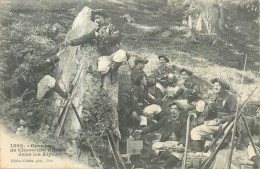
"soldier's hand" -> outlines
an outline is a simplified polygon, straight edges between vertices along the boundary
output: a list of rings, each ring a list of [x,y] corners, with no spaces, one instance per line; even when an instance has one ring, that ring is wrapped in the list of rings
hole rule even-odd
[[[184,146],[182,143],[178,143],[178,147],[181,148],[185,147]]]
[[[138,120],[139,119],[140,119],[138,114],[135,112],[133,112],[132,115],[132,117]]]
[[[143,133],[142,132],[142,130],[135,130],[133,134],[135,135]]]

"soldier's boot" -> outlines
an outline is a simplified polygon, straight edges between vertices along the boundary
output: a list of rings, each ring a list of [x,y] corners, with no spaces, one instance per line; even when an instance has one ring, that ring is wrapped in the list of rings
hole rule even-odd
[[[204,147],[204,141],[200,140],[198,140],[194,141],[196,140],[193,141],[194,145],[194,150],[197,152],[202,152]]]
[[[254,163],[254,167],[256,168],[260,168],[260,156],[258,155],[257,155],[253,157],[252,156],[251,161],[255,162]]]
[[[54,88],[52,89],[60,95],[60,96],[64,98],[68,98],[68,93],[64,92],[61,88],[56,82]]]
[[[170,155],[170,156],[166,161],[164,164],[164,169],[169,169],[175,167],[179,168],[181,165],[181,160],[174,156],[175,155]]]

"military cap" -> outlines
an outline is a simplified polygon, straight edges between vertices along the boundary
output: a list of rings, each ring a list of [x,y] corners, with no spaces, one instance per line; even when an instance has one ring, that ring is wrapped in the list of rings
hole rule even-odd
[[[215,78],[211,80],[211,83],[214,84],[216,82],[218,82],[221,86],[223,88],[226,90],[229,90],[230,88],[230,86],[224,79],[220,78]]]
[[[94,21],[94,16],[96,15],[100,15],[106,18],[107,18],[107,15],[104,9],[94,9],[96,10],[92,10],[91,16],[91,20]]]
[[[160,55],[159,54],[158,59],[164,58],[167,63],[169,62],[169,58],[164,55]]]
[[[175,105],[180,109],[184,109],[182,105],[176,100],[177,101],[173,101],[169,103],[168,104],[169,108],[170,107],[174,105]]]
[[[144,58],[137,57],[135,60],[135,65],[139,64],[137,63],[142,63],[147,64],[148,62],[148,60]]]
[[[186,69],[182,68],[179,72],[179,73],[186,72],[186,74],[190,76],[194,74],[190,71]]]

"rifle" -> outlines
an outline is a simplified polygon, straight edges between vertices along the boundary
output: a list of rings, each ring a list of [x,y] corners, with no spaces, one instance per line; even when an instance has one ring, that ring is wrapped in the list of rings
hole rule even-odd
[[[218,140],[222,135],[227,128],[234,119],[233,117],[228,123],[221,131],[211,143],[209,146],[210,147],[211,147],[216,144]],[[244,102],[242,105],[239,109],[239,111],[243,111],[243,110],[245,106],[248,102],[251,97],[257,88],[257,86],[251,93],[248,97]],[[240,118],[241,113],[239,116]]]
[[[64,126],[64,123],[67,117],[70,106],[72,104],[72,100],[73,96],[72,98],[73,91],[78,81],[82,71],[84,68],[84,66],[83,66],[80,71],[74,78],[73,82],[72,83],[72,87],[70,89],[69,94],[70,96],[66,102],[64,107],[61,109],[60,116],[58,121],[58,125],[56,129],[55,134],[57,137],[60,136],[62,130]]]
[[[234,120],[231,124],[232,119],[224,128],[225,129],[229,126],[231,125],[231,126],[227,131],[227,132],[221,140],[220,142],[215,149],[208,159],[203,163],[202,164],[199,168],[202,169],[206,169],[210,168],[210,166],[214,160],[216,156],[219,151],[221,146],[231,131],[232,127],[234,127]],[[242,114],[243,116],[243,111],[242,111],[245,106],[248,102],[251,97],[257,88],[257,86],[252,92],[244,103],[241,107],[239,111],[237,112],[241,111],[240,112],[238,115],[239,118]],[[217,137],[218,137],[222,136],[220,135],[226,130],[222,130],[220,134],[219,133]],[[217,139],[216,139],[212,142],[217,142]]]

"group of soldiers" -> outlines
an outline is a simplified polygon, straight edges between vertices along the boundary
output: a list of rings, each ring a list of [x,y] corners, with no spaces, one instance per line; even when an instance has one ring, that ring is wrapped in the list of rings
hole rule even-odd
[[[170,152],[165,150],[175,147],[181,148],[185,147],[186,134],[187,118],[191,113],[196,114],[197,118],[193,118],[191,124],[191,139],[193,139],[195,151],[200,152],[204,150],[205,141],[219,133],[230,120],[234,119],[237,106],[237,98],[229,92],[230,86],[226,81],[219,77],[215,78],[210,81],[213,86],[207,97],[201,97],[200,85],[195,79],[192,72],[187,69],[178,69],[173,66],[169,66],[170,59],[165,55],[159,55],[158,58],[160,63],[157,69],[153,73],[153,77],[148,77],[144,70],[144,66],[149,62],[144,58],[135,58],[135,66],[131,71],[131,97],[129,113],[127,115],[128,127],[133,129],[133,135],[143,135],[161,129],[161,139],[153,143],[152,148],[159,158],[167,160],[164,165],[165,168],[170,168],[174,166],[180,167],[183,156],[183,152]],[[126,51],[120,48],[120,34],[113,24],[107,22],[107,14],[102,10],[93,10],[92,21],[97,23],[99,27],[94,33],[92,42],[97,45],[100,55],[98,59],[98,70],[102,75],[111,74],[111,82],[114,83],[117,81],[117,71],[123,62],[128,60],[129,56]],[[80,41],[67,41],[65,45],[76,46],[86,43],[89,39],[80,39]],[[242,137],[246,145],[250,144],[246,132],[242,132]],[[59,59],[55,57],[50,62],[57,63]],[[17,81],[18,85],[16,88],[20,88],[22,82]],[[60,89],[54,82],[53,87]],[[64,98],[68,97],[64,92]],[[22,68],[27,65],[21,64]],[[19,77],[22,81],[24,77]],[[255,158],[252,154],[250,158]]]
[[[156,70],[155,69],[151,78],[143,70],[148,61],[143,58],[136,58],[135,63],[135,67],[131,73],[131,78],[132,86],[131,93],[130,112],[128,116],[128,127],[134,130],[133,135],[143,135],[158,130],[161,134],[160,140],[153,142],[152,147],[159,159],[167,160],[164,165],[165,168],[180,167],[184,152],[169,152],[173,147],[180,148],[185,147],[186,134],[190,134],[193,145],[193,151],[198,152],[205,151],[205,142],[212,139],[227,125],[229,121],[235,118],[237,107],[237,99],[235,95],[230,92],[230,85],[223,79],[218,77],[211,80],[210,82],[214,87],[209,91],[207,96],[202,96],[199,84],[192,72],[186,69],[181,69],[177,72],[177,68],[168,66],[169,58],[163,54],[158,56],[160,64]],[[248,134],[240,123],[238,126],[239,135],[245,145],[250,149],[251,147]],[[186,132],[187,119],[190,114],[195,114],[196,118],[191,119],[190,132]],[[250,151],[248,156],[251,160],[255,158],[255,154]]]

